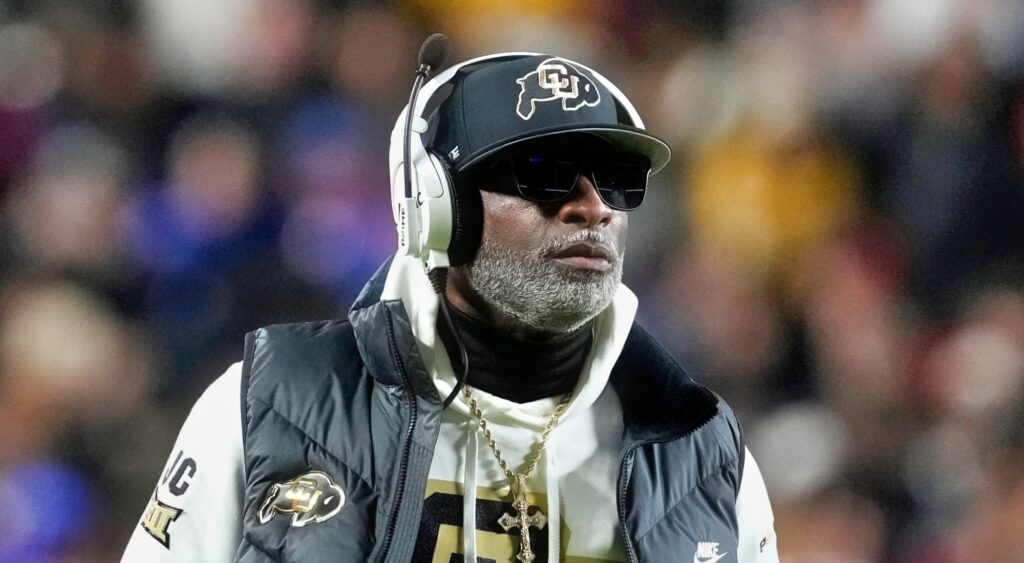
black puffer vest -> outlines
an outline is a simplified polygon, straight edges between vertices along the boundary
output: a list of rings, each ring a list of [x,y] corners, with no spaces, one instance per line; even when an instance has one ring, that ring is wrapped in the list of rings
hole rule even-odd
[[[250,333],[246,340],[242,388],[246,488],[243,538],[235,559],[245,562],[409,562],[420,523],[426,482],[440,425],[441,400],[421,360],[401,301],[380,301],[387,263],[362,292],[347,320],[272,326]],[[735,505],[742,473],[743,447],[738,425],[730,409],[707,389],[693,382],[645,331],[635,324],[611,375],[611,383],[622,401],[624,423],[618,491],[621,532],[631,561],[657,562],[687,560],[701,542],[717,542],[724,563],[736,560],[737,528]],[[324,472],[345,492],[344,507],[328,519],[296,527],[288,517],[259,518],[271,488],[312,470]]]

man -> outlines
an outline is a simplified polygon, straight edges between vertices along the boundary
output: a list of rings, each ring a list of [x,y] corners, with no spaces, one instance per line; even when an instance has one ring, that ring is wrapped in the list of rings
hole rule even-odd
[[[648,175],[668,161],[667,145],[645,132],[630,102],[605,78],[578,63],[544,55],[512,54],[487,57],[454,67],[428,83],[403,136],[404,116],[393,134],[392,169],[402,251],[371,279],[345,320],[269,327],[248,336],[243,360],[210,386],[192,411],[124,556],[125,561],[534,561],[764,561],[777,561],[772,515],[761,478],[728,405],[689,378],[634,320],[637,298],[620,283],[629,214],[642,201]],[[419,162],[411,141],[421,142],[453,182],[425,186],[430,169],[417,167],[405,199],[401,197],[403,162]],[[455,233],[430,252],[415,249],[438,244],[422,233],[439,228],[420,208],[451,190],[453,218],[441,228]],[[418,121],[419,107],[437,106]]]

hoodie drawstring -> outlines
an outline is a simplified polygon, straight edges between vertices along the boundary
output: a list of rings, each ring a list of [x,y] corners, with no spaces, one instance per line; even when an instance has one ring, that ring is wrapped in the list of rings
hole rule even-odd
[[[477,475],[479,445],[476,421],[469,417],[465,424],[467,439],[466,455],[464,472],[463,509],[463,521],[462,532],[464,560],[468,562],[476,562],[476,507]]]
[[[552,455],[551,450],[554,446],[554,436],[552,435],[543,453],[545,463],[544,470],[546,482],[548,545],[549,563],[559,563],[561,546],[560,537],[560,507],[559,478],[556,460],[556,456]]]

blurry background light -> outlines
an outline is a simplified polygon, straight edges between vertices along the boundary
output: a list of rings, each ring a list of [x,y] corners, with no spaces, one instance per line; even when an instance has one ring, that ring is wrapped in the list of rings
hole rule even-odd
[[[27,23],[0,24],[0,70],[0,106],[5,106],[10,109],[28,109],[40,106],[48,102],[57,92],[64,82],[64,53],[60,44],[52,34],[43,26]]]

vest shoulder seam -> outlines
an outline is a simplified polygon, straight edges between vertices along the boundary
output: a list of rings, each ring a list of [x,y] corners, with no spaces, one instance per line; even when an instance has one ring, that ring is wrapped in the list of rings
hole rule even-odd
[[[346,468],[375,493],[379,494],[379,491],[356,470],[342,459],[341,457],[312,436],[268,402],[262,398],[254,395],[250,395],[251,399],[260,403],[267,407],[270,412],[283,420],[321,449],[331,457],[338,463]]]

